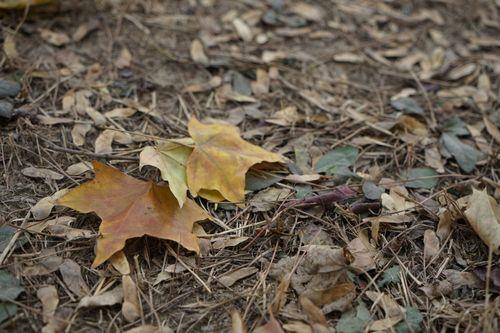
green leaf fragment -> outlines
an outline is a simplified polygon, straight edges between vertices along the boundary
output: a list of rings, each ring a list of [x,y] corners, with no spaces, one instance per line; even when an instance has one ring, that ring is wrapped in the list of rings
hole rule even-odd
[[[20,286],[20,282],[17,278],[8,272],[0,269],[0,322],[2,322],[8,318],[14,315],[17,311],[17,306],[9,302],[16,299],[20,293],[24,291],[24,288]]]
[[[405,186],[411,188],[424,188],[431,189],[437,185],[437,173],[434,169],[428,168],[415,168],[407,171],[402,174],[402,178],[406,181]]]
[[[445,123],[443,127],[443,132],[450,134],[459,136],[468,135],[469,131],[467,130],[466,125],[459,117],[455,116],[446,122]]]
[[[178,201],[180,206],[182,207],[187,197],[187,186],[186,165],[193,148],[182,143],[171,141],[166,141],[161,143],[156,147],[147,147],[140,153],[140,169],[145,165],[149,165],[157,168],[160,170],[162,179],[168,182],[172,192]]]
[[[257,191],[268,187],[280,181],[282,178],[273,174],[269,173],[257,172],[253,171],[249,171],[246,176],[245,183],[245,189],[249,191]]]
[[[341,333],[363,333],[365,328],[371,320],[370,314],[364,303],[360,302],[360,304],[356,307],[356,311],[352,310],[343,314],[336,326],[336,332]]]
[[[354,174],[348,168],[353,165],[358,157],[359,151],[356,147],[350,146],[345,146],[343,147],[336,148],[326,154],[320,158],[315,167],[316,172],[324,172],[328,174],[344,176],[350,176]]]
[[[462,170],[466,172],[470,172],[474,169],[477,162],[482,155],[483,154],[471,146],[463,143],[459,140],[457,136],[446,133],[441,134],[441,142],[443,146],[455,159],[459,165]]]
[[[405,320],[398,323],[395,327],[397,333],[415,333],[422,332],[421,326],[423,319],[423,317],[419,310],[413,307],[407,307],[406,309]]]
[[[14,316],[17,312],[17,305],[15,304],[10,303],[6,302],[0,302],[0,323],[4,321],[10,317]]]
[[[362,189],[363,193],[366,198],[372,200],[378,200],[384,192],[384,188],[377,186],[375,183],[368,181],[364,183],[363,182]]]
[[[404,97],[391,101],[391,106],[397,110],[409,114],[417,114],[423,116],[424,116],[424,111],[417,102],[413,99],[409,97]]]
[[[2,251],[6,248],[16,231],[16,229],[8,225],[4,225],[0,227],[0,251]]]
[[[310,185],[299,185],[295,187],[296,195],[294,196],[298,199],[302,199],[306,197],[311,195],[313,193],[312,188]]]
[[[383,287],[388,284],[391,283],[396,283],[400,282],[400,270],[401,272],[400,266],[396,265],[383,272],[382,279],[381,279],[378,284],[379,287]]]
[[[9,300],[15,300],[20,293],[24,291],[24,288],[20,286],[19,280],[14,276],[8,272],[0,269],[0,300],[4,301]]]

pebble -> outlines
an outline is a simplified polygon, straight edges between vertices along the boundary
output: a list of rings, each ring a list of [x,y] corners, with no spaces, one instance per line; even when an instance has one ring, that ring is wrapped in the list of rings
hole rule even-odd
[[[19,92],[21,87],[20,87],[19,83],[7,80],[0,79],[0,98],[9,97],[15,97]]]
[[[2,100],[0,100],[0,118],[10,119],[12,117],[13,113],[13,106],[10,102]]]

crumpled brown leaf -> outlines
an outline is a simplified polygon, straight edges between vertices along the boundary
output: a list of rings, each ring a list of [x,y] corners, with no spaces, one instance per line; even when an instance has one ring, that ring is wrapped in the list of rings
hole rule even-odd
[[[65,259],[63,263],[60,265],[59,270],[63,279],[69,290],[79,297],[85,296],[89,293],[89,289],[86,283],[81,274],[81,269],[79,265],[74,261],[70,259]]]
[[[345,250],[341,248],[337,248],[324,245],[310,245],[301,247],[306,252],[295,270],[290,277],[290,285],[298,294],[308,298],[316,305],[320,307],[328,306],[327,312],[337,310],[336,306],[329,306],[344,297],[354,294],[354,286],[347,277],[346,273],[349,262],[346,257]],[[298,259],[293,257],[285,257],[272,266],[269,275],[277,280],[282,281],[293,269]]]
[[[347,250],[351,253],[355,260],[351,263],[351,267],[360,272],[366,272],[375,268],[376,268],[375,260],[374,259],[377,254],[377,252],[369,242],[368,238],[364,234],[360,234],[360,236],[356,238],[349,242],[347,246]]]
[[[473,192],[469,199],[469,203],[465,212],[467,219],[474,230],[486,245],[490,246],[495,252],[499,252],[500,242],[500,207],[497,203],[496,200],[487,194],[486,190],[480,191],[473,188]]]

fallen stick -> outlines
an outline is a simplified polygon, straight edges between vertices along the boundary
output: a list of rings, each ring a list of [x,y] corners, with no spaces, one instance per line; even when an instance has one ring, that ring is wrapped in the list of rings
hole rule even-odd
[[[288,208],[304,208],[316,206],[320,205],[324,207],[329,207],[334,205],[335,203],[344,201],[351,198],[356,197],[357,193],[349,187],[345,185],[342,185],[326,193],[314,196],[292,201],[285,206]]]
[[[350,211],[356,214],[359,214],[374,210],[376,210],[380,209],[381,205],[381,203],[377,201],[373,202],[356,202],[350,205],[349,208]]]

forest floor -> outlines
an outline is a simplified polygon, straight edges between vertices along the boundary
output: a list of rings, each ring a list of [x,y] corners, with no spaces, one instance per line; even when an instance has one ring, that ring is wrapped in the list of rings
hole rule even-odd
[[[0,58],[0,321],[0,331],[17,332],[202,332],[243,332],[238,317],[249,332],[491,332],[500,332],[500,267],[498,253],[500,234],[499,94],[500,90],[500,1],[491,0],[370,1],[366,0],[297,1],[287,0],[178,0],[84,0],[1,12],[3,52]],[[214,218],[196,229],[203,249],[198,256],[173,242],[150,237],[129,239],[124,251],[129,267],[122,271],[117,261],[92,267],[101,219],[93,213],[85,214],[51,203],[53,193],[91,180],[95,175],[84,162],[101,161],[137,178],[160,182],[160,172],[154,167],[139,168],[140,150],[162,139],[186,137],[191,116],[203,122],[237,125],[244,140],[288,158],[282,167],[248,178],[245,204],[215,203],[199,198],[193,199]]]

